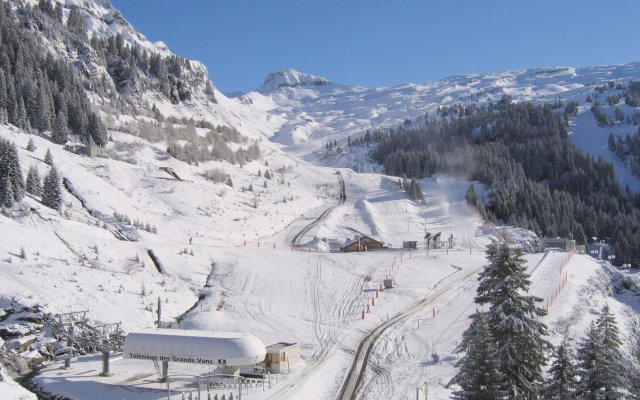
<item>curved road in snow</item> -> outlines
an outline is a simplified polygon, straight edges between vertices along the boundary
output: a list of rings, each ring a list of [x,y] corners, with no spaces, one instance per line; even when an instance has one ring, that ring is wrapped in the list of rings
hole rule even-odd
[[[454,285],[464,281],[479,272],[482,268],[475,268],[464,276],[451,282],[444,287],[427,297],[374,328],[360,343],[357,349],[351,366],[335,400],[353,400],[357,399],[357,395],[364,381],[367,366],[376,343],[383,335],[385,331],[394,325],[407,319],[425,307],[433,303],[439,297],[448,291]]]
[[[339,170],[336,174],[338,178],[339,182],[340,198],[338,203],[330,207],[321,213],[319,217],[309,224],[302,229],[295,235],[291,242],[291,246],[295,248],[299,246],[300,241],[312,228],[316,226],[321,222],[335,209],[339,206],[345,203],[346,199],[346,186],[342,175]]]

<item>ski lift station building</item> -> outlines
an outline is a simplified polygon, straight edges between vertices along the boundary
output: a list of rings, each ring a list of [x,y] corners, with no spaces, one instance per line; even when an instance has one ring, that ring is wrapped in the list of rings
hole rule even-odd
[[[205,331],[168,329],[153,330],[129,333],[125,339],[123,354],[124,358],[144,360],[163,363],[163,373],[166,377],[169,362],[175,362],[210,365],[228,369],[237,369],[241,366],[252,365],[264,360],[266,353],[265,346],[259,339],[252,335],[240,333],[225,333]]]
[[[300,345],[297,343],[290,343],[281,342],[271,345],[266,348],[266,356],[263,361],[259,365],[271,370],[274,373],[280,373],[287,372],[292,367],[298,363],[300,359]]]

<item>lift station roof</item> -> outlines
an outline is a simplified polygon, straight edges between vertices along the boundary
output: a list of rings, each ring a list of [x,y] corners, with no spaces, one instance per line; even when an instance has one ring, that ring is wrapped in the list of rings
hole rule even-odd
[[[124,348],[124,358],[157,361],[164,361],[215,365],[236,366],[251,365],[263,361],[265,357],[266,351],[264,344],[257,338],[251,334],[189,330],[165,329],[152,330],[129,333],[125,339]]]

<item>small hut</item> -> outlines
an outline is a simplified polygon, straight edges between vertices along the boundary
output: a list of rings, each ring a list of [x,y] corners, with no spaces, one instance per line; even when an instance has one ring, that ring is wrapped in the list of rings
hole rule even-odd
[[[417,241],[403,241],[403,249],[413,250],[417,250]]]
[[[258,364],[259,365],[270,370],[275,373],[280,373],[289,371],[290,368],[295,366],[300,361],[300,345],[297,343],[290,343],[280,342],[266,347],[266,355],[264,361]]]
[[[570,239],[566,238],[548,238],[546,237],[542,239],[540,249],[542,251],[549,249],[559,249],[563,251],[571,251],[576,248],[576,244],[575,240]]]

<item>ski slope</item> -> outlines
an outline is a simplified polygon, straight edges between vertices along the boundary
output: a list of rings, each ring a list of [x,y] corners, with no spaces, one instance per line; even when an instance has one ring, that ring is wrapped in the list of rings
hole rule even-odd
[[[157,297],[161,297],[164,321],[180,317],[180,329],[249,332],[268,344],[284,341],[301,343],[303,361],[265,388],[250,388],[246,399],[336,399],[360,342],[383,323],[386,328],[370,342],[370,355],[357,396],[363,399],[412,396],[416,388],[427,382],[430,398],[449,399],[452,389],[446,385],[455,372],[455,347],[473,309],[477,274],[485,263],[484,247],[503,236],[487,227],[463,199],[469,183],[440,177],[422,180],[426,203],[412,202],[395,184],[397,178],[342,170],[347,197],[341,205],[336,169],[291,162],[288,155],[275,151],[269,155],[269,167],[292,166],[283,170],[284,185],[273,181],[261,189],[256,171],[264,166],[252,164],[233,171],[234,188],[207,181],[198,174],[212,164],[197,167],[157,158],[152,144],[141,142],[136,165],[112,160],[90,159],[71,154],[46,141],[3,127],[0,134],[16,143],[23,167],[35,162],[42,174],[46,169],[41,158],[48,147],[63,176],[73,182],[73,195],[67,190],[62,215],[47,209],[31,198],[26,199],[27,210],[11,219],[2,216],[3,236],[0,266],[2,307],[8,307],[11,300],[27,305],[41,304],[47,312],[61,313],[85,308],[96,322],[121,322],[125,330],[153,327]],[[99,356],[76,357],[69,370],[61,370],[58,361],[41,370],[33,382],[45,391],[71,398],[115,398],[166,399],[165,386],[155,382],[155,371],[151,362],[124,359],[114,354],[109,377],[101,377]],[[578,338],[605,300],[616,310],[621,329],[628,335],[635,314],[636,300],[612,298],[606,288],[608,267],[583,256],[574,256],[565,268],[569,281],[547,316],[554,342],[570,318],[573,335]],[[556,292],[565,253],[529,254],[527,260],[532,277],[532,293],[545,299]],[[138,230],[138,241],[119,241],[111,230],[118,224],[109,218],[115,210],[158,227],[157,235]],[[336,244],[359,234],[368,234],[392,246],[387,250],[355,254],[332,252]],[[173,384],[174,399],[195,391],[190,376],[209,372],[206,368],[171,362],[170,373],[186,376]],[[423,250],[424,230],[454,238],[454,249]],[[290,247],[293,236],[331,206],[333,211],[304,235],[296,251]],[[257,209],[252,204],[253,194],[239,189],[251,182],[259,192]],[[403,241],[416,240],[422,249],[410,252],[400,250]],[[395,280],[395,288],[375,293],[388,274]],[[176,181],[158,167],[171,166],[184,181]],[[29,138],[34,138],[37,149],[33,154],[24,149]],[[152,249],[162,268],[156,269],[146,252]],[[26,249],[27,259],[16,257],[21,247]],[[433,353],[439,354],[440,363],[432,363]],[[528,240],[514,229],[512,235]],[[217,311],[221,299],[226,305]],[[229,389],[218,389],[220,396]]]
[[[330,139],[344,144],[368,129],[414,127],[435,116],[439,105],[497,102],[505,93],[520,102],[580,101],[579,113],[571,122],[571,140],[583,151],[613,161],[621,183],[640,190],[640,181],[605,147],[609,130],[624,136],[638,128],[622,124],[607,128],[597,127],[585,99],[596,85],[640,79],[640,63],[582,68],[555,67],[450,77],[439,81],[382,88],[362,88],[291,70],[276,71],[255,91],[232,99],[216,91],[216,103],[204,95],[207,68],[192,61],[193,99],[176,105],[152,90],[142,93],[137,106],[147,111],[153,103],[164,116],[207,121],[212,124],[233,126],[262,149],[263,159],[240,166],[218,161],[189,165],[166,156],[166,143],[152,143],[117,130],[135,126],[136,116],[102,114],[111,126],[109,148],[117,159],[92,159],[70,153],[43,136],[29,135],[5,124],[0,126],[0,137],[16,143],[23,171],[35,164],[43,177],[48,170],[43,157],[49,149],[66,185],[61,213],[51,211],[30,195],[7,216],[0,213],[0,318],[24,336],[1,343],[7,348],[34,340],[25,353],[35,358],[47,341],[29,321],[15,320],[9,314],[15,308],[37,306],[52,314],[86,310],[94,324],[119,322],[125,331],[154,327],[159,297],[164,322],[178,322],[182,329],[250,332],[267,344],[283,341],[301,343],[302,362],[264,388],[252,387],[243,399],[337,399],[361,342],[368,350],[368,358],[361,358],[362,376],[352,387],[356,399],[409,398],[426,382],[430,399],[449,399],[453,388],[446,385],[455,373],[455,349],[475,307],[473,300],[486,246],[507,233],[523,243],[531,243],[531,232],[485,226],[477,213],[466,205],[464,195],[470,182],[439,176],[421,181],[426,203],[413,202],[395,186],[396,178],[368,172],[380,169],[367,161],[365,148],[323,157],[319,152]],[[531,293],[543,299],[552,341],[556,344],[566,329],[577,341],[605,303],[610,304],[625,339],[634,337],[639,304],[632,292],[616,292],[612,277],[638,285],[635,274],[583,256],[552,253],[526,255],[532,282]],[[47,365],[32,380],[43,391],[70,398],[166,399],[165,386],[157,383],[153,364],[112,355],[112,376],[101,377],[99,356],[75,357],[71,368],[63,371],[60,360]],[[121,33],[125,40],[165,57],[172,54],[162,42],[151,43],[105,1],[65,0],[84,9],[89,31],[104,37]],[[171,363],[170,373],[184,376],[173,384],[174,400],[195,392],[192,376],[210,372],[202,367]],[[389,250],[356,254],[335,253],[340,244],[363,233],[389,244]],[[453,249],[401,251],[402,241],[423,242],[425,232],[453,238]],[[0,370],[0,398],[32,398]],[[213,167],[230,176],[234,186],[211,182],[202,175]],[[114,212],[157,228],[155,235],[117,220]],[[325,212],[327,216],[301,236],[297,250],[290,246],[297,234]],[[395,279],[395,288],[375,293],[387,275]],[[346,181],[347,201],[341,202],[337,171]],[[52,53],[67,54],[63,43],[50,43]],[[36,143],[36,152],[25,150],[30,138]],[[267,168],[274,172],[274,179],[263,178]],[[624,354],[631,355],[630,340],[626,340]],[[94,105],[105,101],[90,94]],[[625,114],[635,111],[623,105]]]

